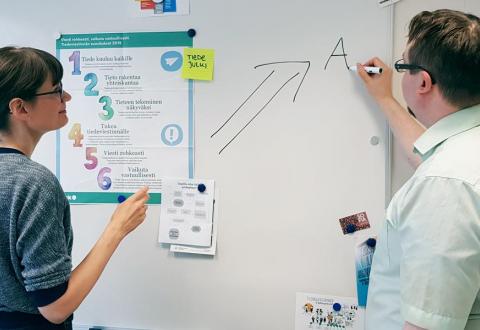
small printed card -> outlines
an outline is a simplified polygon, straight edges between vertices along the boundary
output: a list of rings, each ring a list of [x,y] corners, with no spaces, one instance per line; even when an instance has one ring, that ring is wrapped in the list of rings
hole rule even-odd
[[[362,212],[357,214],[352,215],[339,219],[340,224],[343,232],[343,234],[348,234],[353,232],[349,232],[349,227],[355,226],[353,231],[357,231],[365,229],[370,228],[370,225],[366,212]]]

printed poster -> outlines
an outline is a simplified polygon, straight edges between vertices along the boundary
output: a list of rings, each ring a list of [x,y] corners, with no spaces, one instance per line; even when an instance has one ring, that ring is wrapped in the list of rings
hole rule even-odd
[[[62,35],[57,41],[57,56],[64,68],[63,87],[73,98],[67,104],[68,124],[57,132],[56,173],[71,204],[107,203],[117,203],[146,184],[150,187],[150,203],[160,203],[161,177],[193,177],[194,154],[193,149],[193,82],[181,78],[184,47],[192,47],[192,39],[184,32],[147,32],[143,33],[117,33],[71,34]]]

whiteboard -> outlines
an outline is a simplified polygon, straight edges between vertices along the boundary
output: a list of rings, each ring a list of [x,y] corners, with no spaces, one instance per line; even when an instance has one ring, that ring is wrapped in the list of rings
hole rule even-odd
[[[346,69],[343,56],[335,56],[325,65],[341,37],[349,65],[376,56],[391,59],[391,8],[378,8],[377,0],[298,0],[294,2],[267,0],[251,3],[214,0],[191,0],[191,14],[187,16],[138,18],[134,13],[136,2],[132,0],[76,1],[49,0],[41,2],[10,2],[0,13],[3,30],[0,43],[37,47],[55,53],[55,39],[62,33],[75,33],[197,30],[194,47],[216,49],[214,82],[196,82],[194,86],[195,136],[195,177],[214,179],[217,188],[218,248],[215,257],[175,254],[157,242],[160,206],[151,206],[145,223],[122,242],[94,289],[75,314],[75,324],[144,329],[207,329],[211,330],[294,329],[295,292],[308,292],[342,296],[355,296],[354,239],[341,234],[338,218],[366,210],[374,231],[383,218],[388,157],[388,132],[380,112],[367,95],[357,76]],[[71,210],[74,230],[74,264],[78,264],[93,245],[103,230],[114,208],[108,205],[86,206],[74,205]],[[54,132],[45,136],[33,157],[54,170]],[[216,136],[210,137],[248,98],[246,104]],[[223,151],[218,152],[263,108],[260,112]],[[273,75],[248,99],[273,70]],[[372,138],[378,138],[379,144],[372,144]]]

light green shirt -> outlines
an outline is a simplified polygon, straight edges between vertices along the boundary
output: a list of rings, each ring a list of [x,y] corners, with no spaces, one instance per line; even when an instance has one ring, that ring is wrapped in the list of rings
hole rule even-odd
[[[414,174],[394,196],[387,210],[385,223],[379,236],[372,266],[367,306],[366,330],[401,330],[405,321],[430,330],[480,329],[480,119],[480,104],[454,113],[440,120],[427,130],[415,143],[415,151],[424,159]]]

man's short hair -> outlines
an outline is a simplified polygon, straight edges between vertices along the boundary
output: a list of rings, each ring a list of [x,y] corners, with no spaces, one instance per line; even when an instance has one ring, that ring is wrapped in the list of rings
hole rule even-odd
[[[416,15],[410,22],[408,37],[409,48],[408,53],[408,63],[420,65],[429,71],[435,79],[441,92],[448,102],[461,108],[480,103],[480,19],[474,15],[447,9],[432,11],[424,11]]]

